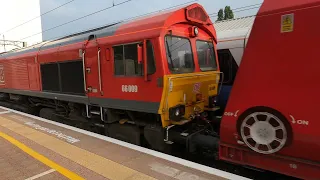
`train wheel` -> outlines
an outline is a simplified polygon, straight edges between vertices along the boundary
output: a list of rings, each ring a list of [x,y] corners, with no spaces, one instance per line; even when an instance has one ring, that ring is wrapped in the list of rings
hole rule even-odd
[[[266,154],[270,154],[274,153],[278,151],[284,147],[288,140],[288,131],[282,120],[277,116],[269,112],[253,112],[245,117],[240,126],[240,133],[243,140],[246,145],[251,149],[259,153]]]
[[[53,116],[54,118],[53,114],[55,113],[54,109],[48,108],[42,108],[41,110],[40,108],[39,116],[46,119],[51,120],[53,120]]]

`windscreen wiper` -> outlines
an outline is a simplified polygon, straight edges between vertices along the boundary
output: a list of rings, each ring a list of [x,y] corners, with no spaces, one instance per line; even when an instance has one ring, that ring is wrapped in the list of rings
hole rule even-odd
[[[173,68],[173,62],[170,48],[168,42],[167,38],[166,40],[167,52],[170,59],[170,61],[172,65]]]

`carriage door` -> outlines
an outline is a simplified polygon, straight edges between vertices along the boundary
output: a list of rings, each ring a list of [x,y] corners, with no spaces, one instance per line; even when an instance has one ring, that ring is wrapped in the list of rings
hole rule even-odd
[[[85,51],[83,52],[84,70],[85,75],[84,78],[85,89],[90,101],[90,98],[95,97],[100,97],[104,94],[102,94],[101,77],[101,71],[99,60],[100,62],[100,48],[95,35],[90,35],[87,40],[85,44]]]

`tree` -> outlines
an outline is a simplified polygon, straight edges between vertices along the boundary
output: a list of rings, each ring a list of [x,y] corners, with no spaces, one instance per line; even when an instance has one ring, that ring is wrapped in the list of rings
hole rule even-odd
[[[230,6],[225,6],[224,10],[222,9],[220,9],[218,13],[218,17],[216,21],[220,21],[224,20],[233,19],[234,17],[233,11],[232,11]]]
[[[224,18],[224,14],[223,9],[220,9],[218,13],[218,16],[217,21],[222,21]]]
[[[226,6],[224,10],[224,20],[231,19],[235,18],[234,17],[233,11],[231,10],[230,6]]]

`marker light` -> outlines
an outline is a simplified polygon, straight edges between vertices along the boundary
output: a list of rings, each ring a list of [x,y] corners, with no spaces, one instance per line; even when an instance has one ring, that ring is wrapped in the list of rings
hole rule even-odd
[[[199,31],[198,27],[194,26],[193,26],[189,28],[189,32],[191,37],[194,37],[198,36],[199,32]]]
[[[177,116],[179,116],[180,112],[180,110],[181,109],[177,108],[175,114]]]
[[[197,36],[199,32],[198,28],[196,26],[194,29],[194,34]]]

